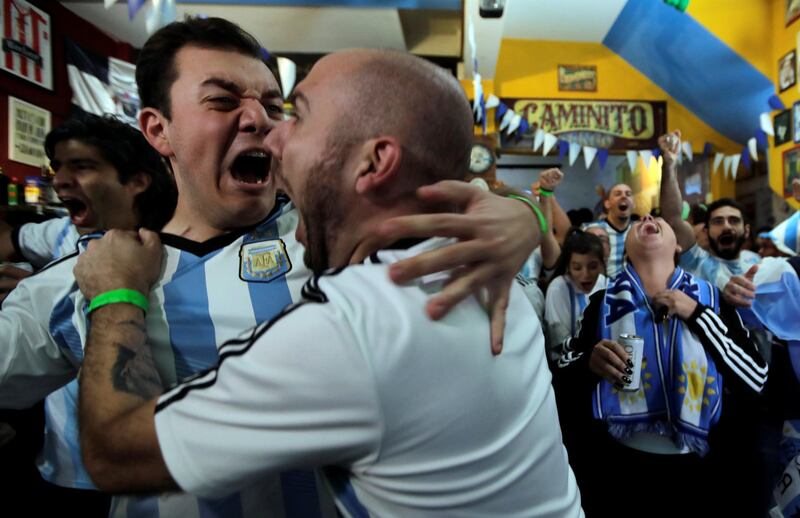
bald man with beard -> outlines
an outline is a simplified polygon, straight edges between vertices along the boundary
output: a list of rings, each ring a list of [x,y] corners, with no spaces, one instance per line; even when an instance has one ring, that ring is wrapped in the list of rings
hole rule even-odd
[[[490,323],[479,299],[467,298],[438,323],[428,319],[422,310],[427,296],[442,289],[448,275],[431,275],[405,286],[392,285],[387,272],[397,260],[440,248],[447,240],[436,238],[381,247],[374,242],[375,231],[391,217],[431,213],[414,196],[419,186],[460,176],[467,168],[472,137],[471,111],[458,82],[445,71],[407,53],[359,50],[332,54],[319,61],[294,93],[295,114],[266,135],[265,144],[273,158],[271,173],[294,200],[301,217],[296,236],[306,247],[305,262],[316,275],[304,286],[304,300],[220,349],[220,365],[164,393],[143,332],[144,313],[133,304],[104,305],[94,313],[81,381],[81,428],[84,459],[92,477],[108,491],[148,491],[180,488],[206,497],[220,496],[289,467],[324,466],[324,477],[344,515],[425,516],[449,515],[581,517],[580,500],[561,439],[541,327],[519,285],[511,289],[503,354],[493,358],[489,350]],[[161,248],[155,234],[143,232],[138,236],[112,232],[83,256],[75,274],[88,299],[109,288],[122,286],[146,293],[158,276]],[[424,106],[440,107],[442,121],[429,127]],[[126,365],[125,377],[118,379],[120,360]],[[397,116],[384,116],[385,105]]]

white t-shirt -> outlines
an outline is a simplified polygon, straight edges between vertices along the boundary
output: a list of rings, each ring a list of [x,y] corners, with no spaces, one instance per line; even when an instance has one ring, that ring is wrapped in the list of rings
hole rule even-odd
[[[585,294],[575,284],[569,276],[565,274],[554,279],[547,288],[545,307],[546,334],[548,347],[548,355],[551,361],[556,361],[561,353],[560,345],[567,338],[575,335],[580,320],[584,310],[588,303],[590,295],[599,290],[606,288],[607,279],[603,274],[599,275],[595,284],[590,293]]]
[[[68,216],[49,220],[39,223],[28,223],[21,226],[17,234],[17,247],[22,256],[36,268],[41,268],[53,260],[65,255],[74,251],[80,235]]]
[[[388,279],[388,263],[439,245],[440,240],[428,240],[406,251],[389,250],[377,253],[364,263],[311,280],[304,289],[305,302],[294,306],[269,323],[260,325],[251,340],[222,345],[219,366],[161,396],[155,417],[159,445],[171,475],[184,490],[207,497],[223,496],[264,476],[294,466],[325,466],[324,475],[345,516],[438,516],[581,516],[579,493],[563,447],[541,328],[518,285],[511,291],[503,354],[491,356],[488,317],[475,298],[462,302],[438,323],[428,319],[423,310],[429,295],[442,287],[444,276],[434,275],[399,288]]]

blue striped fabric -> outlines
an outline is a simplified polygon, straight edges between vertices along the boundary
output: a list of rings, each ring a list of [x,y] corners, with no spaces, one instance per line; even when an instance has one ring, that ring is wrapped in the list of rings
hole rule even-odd
[[[258,323],[271,318],[298,296],[308,274],[302,265],[302,248],[294,240],[296,215],[283,200],[269,219],[247,234],[220,248],[201,255],[165,244],[165,264],[169,265],[162,279],[153,289],[147,321],[149,340],[166,383],[183,379],[214,366],[218,360],[217,348],[225,340],[239,335]],[[283,501],[268,509],[257,496],[237,494],[222,499],[210,500],[184,495],[137,497],[121,497],[115,500],[112,515],[116,517],[154,517],[178,514],[183,518],[232,518],[256,516],[293,516],[314,518],[323,512],[313,472],[297,472],[285,475],[278,491]],[[47,479],[67,487],[93,487],[83,484],[90,479],[81,462],[77,429],[77,397],[59,397],[54,399],[47,416],[50,435],[41,467],[54,476]],[[243,243],[282,238],[286,243],[286,252],[291,258],[292,270],[267,282],[245,282],[239,277],[241,248]],[[83,356],[82,336],[72,319],[84,319],[81,309],[85,300],[74,292],[58,302],[51,318],[50,329],[60,346],[79,363]],[[326,499],[325,504],[333,509],[332,502]]]

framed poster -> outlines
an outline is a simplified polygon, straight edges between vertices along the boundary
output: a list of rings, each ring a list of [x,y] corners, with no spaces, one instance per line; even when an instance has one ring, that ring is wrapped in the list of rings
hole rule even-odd
[[[784,198],[792,197],[792,181],[796,178],[800,178],[800,146],[796,146],[783,152],[783,192]]]
[[[8,156],[10,160],[37,167],[47,164],[47,158],[44,149],[44,140],[51,127],[51,113],[39,107],[16,98],[8,96]]]
[[[800,17],[800,0],[785,0],[786,4],[785,11],[785,22],[786,26],[788,26]]]
[[[779,73],[778,80],[778,84],[780,92],[783,92],[796,84],[796,77],[797,73],[796,62],[796,51],[792,50],[786,54],[779,60],[778,69]]]
[[[775,146],[779,146],[792,140],[791,110],[785,110],[774,116],[774,130],[775,134],[774,139]]]
[[[570,91],[593,92],[597,92],[597,70],[596,66],[590,65],[558,65],[558,87],[559,91]]]
[[[49,14],[23,0],[0,0],[0,28],[2,28],[2,45],[0,53],[0,69],[25,79],[49,90],[53,90],[52,58],[51,53],[51,27]]]

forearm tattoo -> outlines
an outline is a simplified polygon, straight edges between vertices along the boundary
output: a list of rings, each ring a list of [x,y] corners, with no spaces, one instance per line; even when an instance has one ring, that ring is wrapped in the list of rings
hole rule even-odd
[[[141,339],[133,340],[135,344],[116,342],[117,350],[117,357],[112,370],[112,385],[117,390],[138,396],[144,399],[150,399],[162,394],[162,384],[155,367],[149,346],[145,342],[145,329],[140,323],[132,321],[126,321],[119,324],[135,327],[141,333]]]

